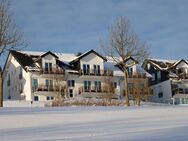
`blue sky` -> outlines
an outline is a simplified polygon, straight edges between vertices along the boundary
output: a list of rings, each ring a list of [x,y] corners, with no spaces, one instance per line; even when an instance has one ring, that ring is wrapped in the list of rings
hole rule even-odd
[[[188,49],[188,19],[187,15],[188,11],[188,0],[11,0],[11,11],[14,15],[15,21],[20,27],[24,33],[25,37],[29,44],[28,48],[25,50],[44,51],[48,51],[73,53],[82,52],[92,49],[99,50],[100,46],[99,41],[107,38],[108,28],[117,16],[125,16],[130,20],[132,27],[142,40],[147,42],[150,46],[151,57],[156,58],[178,59],[182,58],[187,59]]]

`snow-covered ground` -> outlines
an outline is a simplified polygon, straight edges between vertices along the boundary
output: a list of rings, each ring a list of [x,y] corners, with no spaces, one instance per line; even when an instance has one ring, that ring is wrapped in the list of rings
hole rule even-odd
[[[50,141],[54,140],[59,141],[65,140],[70,141],[188,141],[188,106],[153,106],[131,107],[55,107],[11,107],[0,108],[0,140],[3,141],[10,141],[8,140],[19,141],[23,140],[26,141],[36,141],[41,140],[46,141]]]

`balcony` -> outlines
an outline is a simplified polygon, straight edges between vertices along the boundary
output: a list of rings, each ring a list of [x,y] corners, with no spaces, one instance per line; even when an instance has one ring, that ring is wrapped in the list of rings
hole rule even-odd
[[[79,94],[84,93],[109,93],[109,89],[104,88],[106,87],[104,87],[99,88],[101,87],[97,88],[93,86],[91,88],[85,89],[83,85],[82,87],[79,88]],[[115,89],[114,90],[113,88],[112,93],[115,93]]]
[[[64,90],[60,88],[61,87],[51,85],[47,86],[45,85],[41,85],[37,86],[33,86],[32,88],[33,92],[58,92]]]
[[[174,89],[175,94],[188,94],[188,89],[178,88],[175,90]]]
[[[41,70],[41,74],[65,74],[65,71],[61,68],[47,68],[49,69],[44,68]]]
[[[145,96],[149,96],[153,95],[153,89],[146,87],[144,88],[130,88],[128,89],[129,93],[129,94],[134,95],[141,94],[139,95]]]
[[[178,75],[180,79],[188,79],[188,74],[184,72],[177,74]]]
[[[145,79],[146,77],[146,73],[134,73],[132,74],[128,74],[128,78],[141,78]]]
[[[79,75],[83,75],[92,76],[113,76],[113,71],[111,70],[102,70],[98,71],[91,69],[87,72],[83,72],[85,71],[81,69],[80,71],[79,69]]]

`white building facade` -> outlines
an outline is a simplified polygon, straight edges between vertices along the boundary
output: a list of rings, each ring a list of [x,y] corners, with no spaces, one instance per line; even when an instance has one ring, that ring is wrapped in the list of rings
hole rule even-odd
[[[123,73],[119,66],[113,62],[108,60],[93,50],[91,50],[85,53],[77,55],[71,54],[62,53],[42,52],[32,52],[26,51],[21,52],[12,50],[9,54],[3,70],[3,93],[4,99],[12,99],[32,101],[45,101],[52,100],[58,96],[58,95],[62,95],[66,98],[82,97],[87,98],[99,98],[103,95],[108,92],[107,87],[106,87],[109,80],[112,88],[113,86],[113,98],[120,99],[124,98],[124,84]],[[127,70],[130,74],[128,79],[131,84],[135,78],[133,77],[138,74],[141,85],[147,85],[149,75],[136,64]]]
[[[183,60],[169,60],[151,59],[146,59],[142,65],[145,70],[152,75],[152,80],[151,78],[150,84],[153,90],[153,95],[150,100],[153,102],[169,103],[178,104],[188,104],[188,65],[187,61]]]

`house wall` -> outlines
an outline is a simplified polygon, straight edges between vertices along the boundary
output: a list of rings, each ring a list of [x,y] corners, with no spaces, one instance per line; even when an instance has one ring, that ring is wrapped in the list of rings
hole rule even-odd
[[[46,79],[56,81],[56,77],[57,78],[63,77],[63,75],[49,74],[43,74],[40,72],[37,73],[33,72],[26,72],[12,55],[10,53],[9,58],[6,68],[7,68],[4,74],[3,75],[4,80],[3,87],[4,98],[7,100],[10,94],[11,99],[22,99],[24,95],[25,96],[25,100],[29,101],[34,100],[34,96],[38,96],[40,101],[45,101],[48,95],[49,96],[54,96],[58,93],[54,92],[48,92],[44,91],[36,92],[33,93],[33,87],[32,85],[33,79],[38,79],[38,84],[41,85],[45,85],[46,83]],[[73,90],[73,96],[75,97],[80,96],[79,93],[79,88],[83,87],[84,85],[84,81],[91,81],[91,87],[95,87],[95,81],[99,81],[101,82],[101,86],[103,87],[106,80],[105,79],[106,76],[82,75],[77,74],[75,75],[65,73],[67,74],[62,82],[62,85],[67,85],[67,92],[69,92],[69,88]],[[86,56],[82,58],[78,64],[80,64],[80,68],[83,69],[83,64],[88,64],[90,65],[90,69],[93,70],[93,65],[100,65],[100,70],[103,71],[104,69],[104,60],[95,54],[91,53]],[[118,98],[122,98],[124,94],[124,80],[122,75],[118,76],[113,76],[111,79],[112,82],[116,82],[117,83],[117,87],[115,93],[120,97]],[[48,54],[42,58],[42,65],[43,69],[45,66],[45,62],[50,63],[52,63],[52,67],[56,67],[56,58],[50,54]],[[73,87],[68,87],[67,82],[69,80],[74,80],[75,82],[75,86]],[[10,86],[7,86],[8,76],[10,73]],[[137,72],[136,67],[136,65],[132,67],[133,69],[133,73]],[[130,78],[132,79],[128,79],[129,83],[134,83],[133,78]],[[146,79],[139,79],[139,83],[143,83]],[[22,73],[22,77],[21,79],[19,78],[20,70],[21,68]]]
[[[52,80],[53,82],[52,86],[55,86],[53,87],[55,90],[55,87],[61,88],[59,87],[64,86],[66,85],[66,81],[64,80],[64,76],[57,74],[58,75],[54,74],[55,75],[51,74],[53,75],[44,74],[42,75],[37,73],[33,73],[31,79],[31,96],[32,100],[34,100],[34,96],[38,96],[40,102],[41,101],[46,101],[47,99],[47,97],[55,97],[53,98],[58,97],[56,96],[60,93],[56,91],[38,91],[34,92],[32,91],[33,87],[33,79],[37,79],[38,81],[38,87],[42,88],[41,87],[41,84],[43,88],[44,87],[46,86],[46,80]]]
[[[100,65],[100,69],[103,70],[104,70],[104,62],[103,64],[104,60],[102,58],[93,53],[91,53],[81,59],[80,60],[80,68],[83,69],[83,64],[89,64],[90,65],[90,69],[93,70],[93,68],[94,70],[93,65]]]
[[[153,94],[154,92],[153,96],[150,97],[150,101],[155,102],[159,102],[164,103],[171,99],[172,97],[171,84],[171,80],[167,80],[167,81],[162,82],[158,84],[151,86],[152,90],[153,88]],[[159,97],[160,93],[164,94],[163,95],[162,97]]]
[[[176,67],[177,69],[182,68],[188,68],[188,65],[184,62],[179,63]]]
[[[69,75],[67,79],[67,81],[70,80],[74,80],[75,82],[75,87],[67,87],[68,91],[70,90],[68,89],[73,89],[73,93],[74,97],[75,97],[79,96],[79,88],[83,87],[84,85],[84,81],[91,81],[91,87],[94,87],[95,85],[95,81],[100,81],[101,83],[101,87],[103,87],[105,82],[105,76],[85,76],[73,75]],[[110,80],[113,82],[117,82],[117,87],[116,91],[117,95],[120,95],[120,83],[119,81],[120,77],[114,77]]]
[[[15,99],[19,100],[25,98],[21,96],[21,94],[26,96],[26,100],[30,100],[30,94],[31,92],[30,87],[30,83],[29,78],[30,78],[29,74],[25,71],[17,61],[11,54],[9,57],[9,59],[7,65],[4,72],[3,77],[3,93],[4,99]],[[7,83],[9,75],[10,75],[10,86],[7,85]],[[19,77],[20,71],[22,72],[22,78]]]
[[[45,55],[47,56],[42,57],[42,67],[45,68],[45,63],[52,63],[52,67],[55,68],[56,66],[56,58],[50,54]]]

